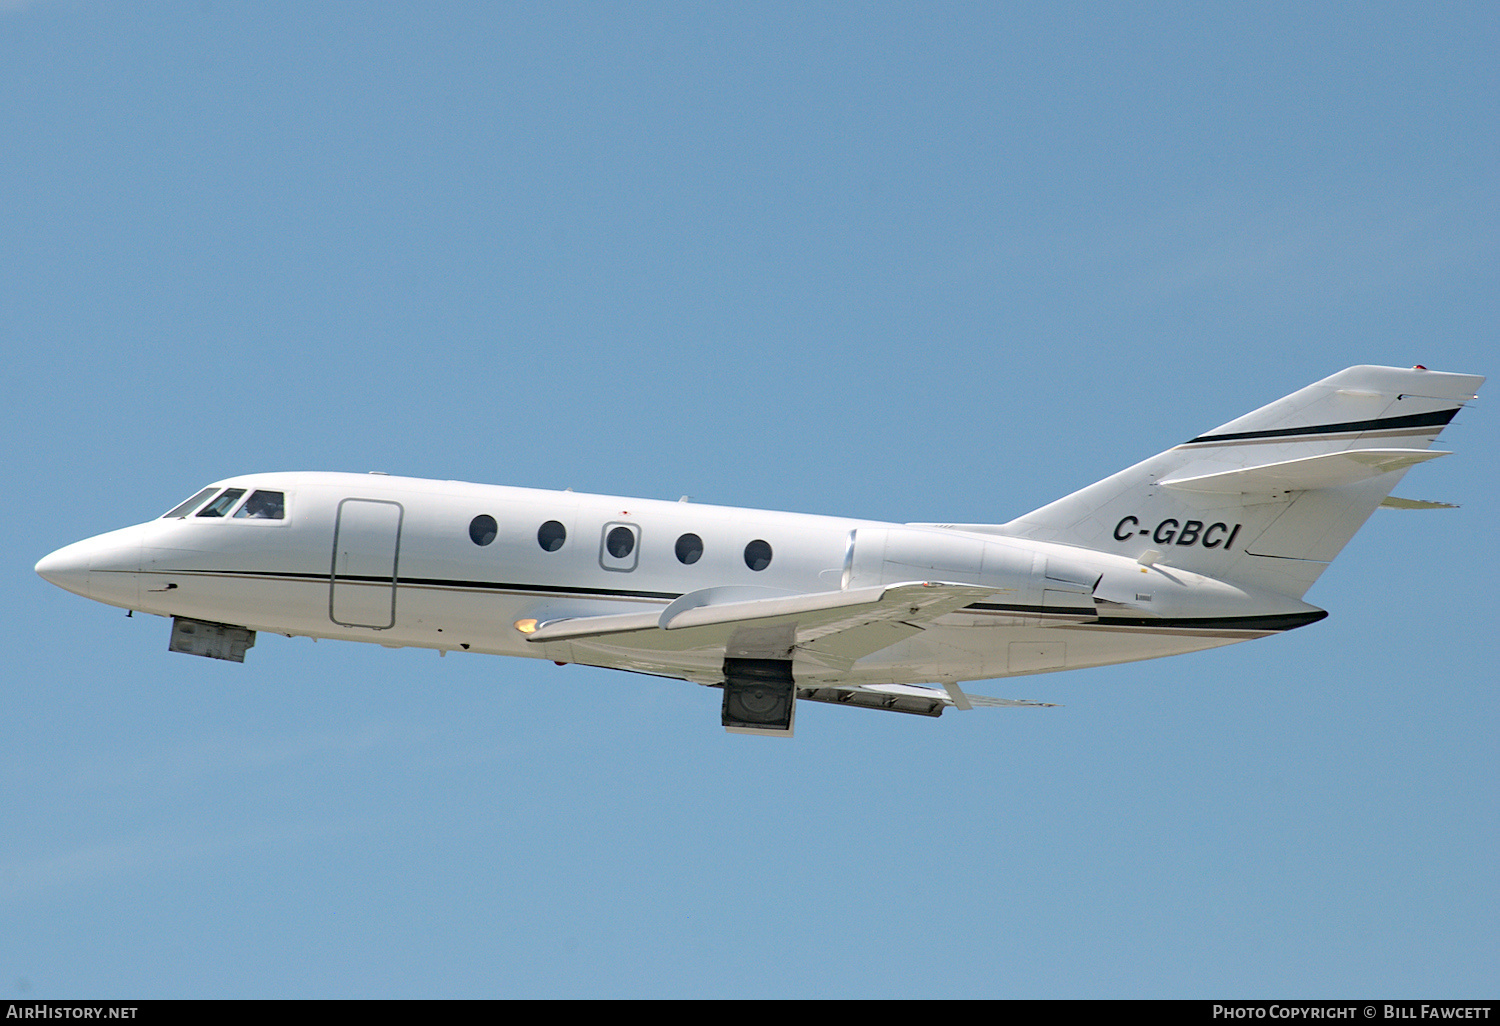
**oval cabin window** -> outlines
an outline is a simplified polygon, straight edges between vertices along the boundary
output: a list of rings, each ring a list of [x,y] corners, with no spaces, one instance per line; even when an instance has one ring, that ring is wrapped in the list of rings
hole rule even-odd
[[[554,520],[546,522],[539,528],[537,537],[540,547],[546,552],[554,552],[561,548],[566,539],[566,530],[562,524]]]
[[[479,515],[472,520],[469,529],[470,538],[477,546],[486,546],[493,542],[498,533],[498,526],[494,518],[488,515]]]
[[[772,550],[770,545],[763,540],[757,539],[749,543],[745,548],[744,557],[746,565],[753,571],[762,571],[768,567],[772,559]]]
[[[635,537],[633,532],[628,528],[621,526],[612,529],[608,534],[606,540],[606,548],[610,556],[618,559],[622,559],[630,555],[635,545]]]
[[[700,559],[703,553],[703,541],[698,535],[691,533],[681,535],[676,543],[675,550],[676,556],[681,563],[688,565],[695,563]]]

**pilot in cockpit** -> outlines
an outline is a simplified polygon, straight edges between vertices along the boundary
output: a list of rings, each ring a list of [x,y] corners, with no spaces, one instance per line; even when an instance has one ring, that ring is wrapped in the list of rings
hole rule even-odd
[[[284,519],[284,497],[282,492],[257,490],[249,498],[236,516],[240,518],[265,519]]]

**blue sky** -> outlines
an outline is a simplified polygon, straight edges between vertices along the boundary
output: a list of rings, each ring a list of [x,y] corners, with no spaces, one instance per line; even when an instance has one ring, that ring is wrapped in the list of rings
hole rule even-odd
[[[1332,616],[1284,637],[1176,659],[1011,681],[974,690],[1063,703],[1054,710],[983,710],[930,720],[804,704],[792,742],[725,735],[712,689],[578,667],[263,636],[243,666],[167,653],[167,622],[86,602],[41,582],[31,565],[62,544],[158,515],[211,480],[257,470],[363,470],[910,521],[1001,522],[1356,362],[1492,374],[1500,290],[1500,12],[1477,4],[474,4],[142,3],[35,0],[0,5],[0,329],[9,358],[0,405],[14,495],[4,519],[5,725],[0,728],[0,990],[8,997],[1475,997],[1500,985],[1493,524],[1500,417],[1481,399],[1442,438],[1459,455],[1414,469],[1397,494],[1462,503],[1459,511],[1377,514],[1307,597]]]

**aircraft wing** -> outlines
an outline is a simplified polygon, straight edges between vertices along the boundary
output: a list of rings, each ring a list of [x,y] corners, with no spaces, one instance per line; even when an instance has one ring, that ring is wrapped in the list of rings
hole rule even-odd
[[[838,669],[849,669],[858,659],[915,634],[943,615],[994,594],[994,588],[939,582],[910,582],[859,589],[721,602],[708,592],[686,594],[660,612],[571,617],[538,623],[527,638],[531,643],[568,642],[585,649],[620,656],[636,656],[644,666],[673,664],[673,655],[686,656],[692,653],[743,658],[788,659],[795,653]]]

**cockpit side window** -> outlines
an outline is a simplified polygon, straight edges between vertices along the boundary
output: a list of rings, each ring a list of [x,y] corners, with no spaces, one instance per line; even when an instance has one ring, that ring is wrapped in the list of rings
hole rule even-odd
[[[245,489],[236,489],[232,488],[226,490],[211,502],[203,509],[197,513],[197,517],[223,517],[245,493]]]
[[[285,514],[284,493],[279,491],[255,490],[239,510],[234,514],[234,518],[265,519],[282,520]]]
[[[203,489],[188,500],[175,507],[170,511],[163,515],[162,519],[177,518],[185,517],[209,496],[218,490],[213,486]]]

